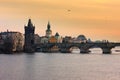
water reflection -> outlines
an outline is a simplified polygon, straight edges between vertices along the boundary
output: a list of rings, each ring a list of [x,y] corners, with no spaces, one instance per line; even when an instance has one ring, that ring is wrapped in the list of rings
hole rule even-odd
[[[116,47],[112,49],[112,53],[120,53],[120,47]]]
[[[103,52],[101,48],[92,48],[88,50],[92,51],[89,53],[96,53],[94,54],[98,53],[96,54],[102,54]]]
[[[36,54],[31,54],[11,55],[0,54],[0,80],[119,80],[120,78],[120,53],[117,54],[119,55],[113,55],[114,53],[111,55],[102,55],[104,54],[97,55],[98,53],[93,53],[84,55],[80,54],[69,54],[53,53],[55,54],[49,53],[34,53]],[[92,55],[95,54],[97,54],[96,55]]]
[[[35,54],[28,54],[24,56],[24,61],[22,67],[23,65],[22,73],[23,71],[22,78],[23,76],[23,80],[27,80],[32,79],[30,80],[35,80],[35,75],[36,69],[35,65],[36,65],[35,61],[36,63],[35,58]],[[28,76],[29,76],[29,77],[28,78]]]
[[[74,48],[76,49],[72,49],[71,53],[79,53],[80,55],[80,49],[78,48]]]
[[[103,52],[101,48],[93,48],[89,49],[91,54],[102,54]],[[115,54],[120,53],[120,47],[116,47],[111,49],[112,54]],[[72,48],[71,51],[71,53],[80,53],[80,49],[78,48]]]

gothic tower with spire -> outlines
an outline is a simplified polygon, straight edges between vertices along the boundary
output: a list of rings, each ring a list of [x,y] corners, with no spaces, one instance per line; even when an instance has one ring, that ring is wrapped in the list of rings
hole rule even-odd
[[[51,27],[49,21],[48,23],[46,33],[46,37],[50,38],[52,35],[52,30],[50,29]]]
[[[24,26],[25,32],[25,40],[24,47],[24,51],[29,53],[34,52],[34,36],[35,32],[34,34],[35,30],[35,25],[34,27],[31,21],[31,19],[28,20],[28,25],[26,26]]]

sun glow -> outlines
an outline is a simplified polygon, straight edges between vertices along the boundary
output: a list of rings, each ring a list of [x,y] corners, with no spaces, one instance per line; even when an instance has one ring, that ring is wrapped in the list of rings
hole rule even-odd
[[[46,28],[46,25],[49,19],[50,22],[52,27],[53,33],[59,32],[61,36],[67,36],[65,35],[74,36],[78,36],[79,34],[83,34],[90,38],[95,39],[106,39],[116,41],[120,41],[120,37],[118,37],[120,34],[120,14],[120,0],[65,0],[67,1],[61,0],[17,0],[0,0],[0,11],[1,9],[0,18],[0,31],[3,31],[8,29],[12,31],[13,29],[24,33],[24,24],[26,24],[27,19],[30,18],[31,18],[36,27],[36,33],[41,34],[39,35],[44,36]]]

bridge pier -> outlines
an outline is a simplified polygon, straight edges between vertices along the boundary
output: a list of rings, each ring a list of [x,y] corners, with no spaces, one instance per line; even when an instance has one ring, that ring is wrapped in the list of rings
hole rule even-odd
[[[103,54],[111,54],[111,48],[102,48],[103,52]]]
[[[66,48],[64,48],[60,49],[60,52],[63,53],[71,53],[71,51],[70,50]]]
[[[43,53],[49,52],[49,49],[47,48],[44,48],[40,49],[40,52],[45,52]]]
[[[80,49],[80,53],[84,54],[85,53],[89,53],[91,51],[88,49]]]

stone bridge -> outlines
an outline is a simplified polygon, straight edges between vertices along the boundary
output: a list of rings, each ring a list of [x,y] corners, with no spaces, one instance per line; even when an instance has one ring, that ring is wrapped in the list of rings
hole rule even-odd
[[[57,47],[57,51],[61,52],[62,53],[69,53],[72,51],[70,50],[72,47],[76,47],[80,49],[80,53],[89,53],[90,52],[89,49],[92,48],[101,48],[104,54],[108,54],[106,53],[110,54],[111,53],[111,49],[117,46],[120,46],[120,43],[47,43],[45,44],[46,43],[43,44],[35,45],[36,51],[45,52],[52,52],[52,48],[55,47]]]

